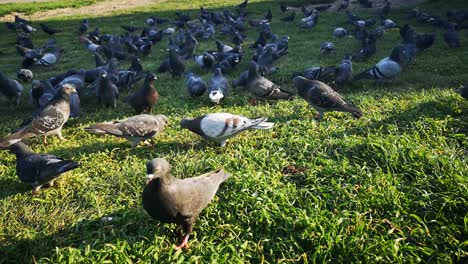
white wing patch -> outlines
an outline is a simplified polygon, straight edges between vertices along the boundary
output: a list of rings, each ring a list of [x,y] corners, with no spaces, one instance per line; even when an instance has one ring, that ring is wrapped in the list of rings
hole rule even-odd
[[[245,129],[249,127],[250,121],[248,118],[227,113],[214,113],[207,116],[201,120],[200,126],[205,135],[212,138],[222,138],[231,136],[236,134]]]

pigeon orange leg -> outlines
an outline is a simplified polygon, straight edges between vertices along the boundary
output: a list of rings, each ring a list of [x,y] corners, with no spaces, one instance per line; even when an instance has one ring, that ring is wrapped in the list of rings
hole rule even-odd
[[[47,135],[44,135],[43,143],[46,145],[48,144],[47,141]]]
[[[186,234],[184,237],[184,238],[181,244],[175,247],[177,248],[174,249],[178,250],[184,248],[188,249],[189,247],[188,241],[190,234]]]

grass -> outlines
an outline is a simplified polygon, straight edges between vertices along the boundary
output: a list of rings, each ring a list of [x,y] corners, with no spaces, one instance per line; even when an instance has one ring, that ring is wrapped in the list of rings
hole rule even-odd
[[[468,80],[468,66],[466,62],[468,38],[462,30],[461,49],[447,50],[439,29],[435,29],[438,34],[435,45],[424,53],[391,84],[380,87],[371,82],[357,82],[341,91],[345,97],[360,107],[366,114],[357,121],[347,114],[329,113],[320,124],[313,119],[315,111],[302,100],[264,103],[254,106],[247,103],[249,94],[235,89],[222,105],[212,107],[205,96],[199,99],[188,99],[183,81],[161,73],[156,84],[160,97],[154,112],[168,115],[170,127],[154,140],[154,146],[131,149],[127,141],[108,136],[100,137],[83,132],[83,128],[92,123],[132,116],[134,111],[120,101],[116,109],[106,109],[96,105],[95,98],[82,98],[83,118],[68,121],[63,133],[70,141],[62,142],[53,136],[45,147],[39,138],[26,140],[35,152],[51,153],[80,162],[82,167],[64,175],[53,188],[43,189],[38,196],[32,196],[28,187],[20,182],[15,173],[15,157],[5,151],[0,153],[0,262],[81,263],[208,263],[291,263],[358,263],[464,263],[468,257],[468,176],[467,154],[468,102],[455,93],[453,88]],[[172,246],[180,241],[180,231],[175,226],[154,222],[141,207],[141,193],[144,185],[145,163],[154,157],[164,157],[171,163],[173,174],[179,177],[194,176],[221,166],[234,175],[221,187],[213,203],[204,210],[196,223],[188,251],[175,251]],[[273,26],[275,34],[291,36],[289,55],[276,62],[281,71],[270,78],[284,88],[293,90],[290,72],[312,66],[337,64],[345,53],[357,50],[355,39],[336,40],[337,52],[328,56],[319,55],[320,41],[330,40],[333,27],[346,24],[344,14],[322,13],[318,27],[312,30],[301,30],[294,26],[279,23],[280,12],[276,2],[252,1],[248,9],[252,17],[259,17],[271,6],[274,15]],[[266,116],[277,125],[271,130],[247,132],[233,139],[222,149],[179,127],[180,118],[221,111],[254,117]],[[63,27],[67,32],[56,37],[66,51],[58,66],[35,70],[36,78],[46,78],[70,68],[91,68],[95,62],[73,34],[81,18],[50,20],[50,25]],[[196,9],[203,2],[211,7],[232,5],[239,1],[192,1],[188,3],[171,0],[163,5],[108,17],[90,19],[91,27],[99,25],[102,32],[122,32],[118,25],[128,23],[140,25],[150,13],[170,18],[177,8]],[[25,92],[19,108],[7,106],[5,99],[0,97],[0,135],[7,134],[34,111]],[[0,69],[13,76],[21,61],[14,49],[15,34],[1,27]],[[398,31],[389,31],[378,44],[378,54],[365,63],[354,63],[354,72],[365,69],[389,53],[392,46],[399,42]],[[440,16],[448,10],[465,8],[464,0],[430,1],[420,8]],[[164,39],[143,62],[146,68],[154,70],[166,55]],[[433,28],[418,24],[407,16],[407,9],[391,11],[391,17],[401,24],[409,22],[422,32],[431,32]],[[246,58],[228,78],[233,78],[245,68],[251,55],[249,50]],[[198,52],[215,47],[212,40],[199,42]],[[48,38],[44,33],[36,33],[33,38],[38,46]],[[212,73],[202,72],[191,62],[188,68],[208,78]],[[244,47],[253,42],[258,34],[249,29],[249,40]]]
[[[62,0],[58,1],[36,2],[28,2],[17,4],[19,3],[12,3],[0,4],[0,17],[14,12],[18,13],[31,14],[40,11],[56,9],[63,8],[76,8],[92,4],[97,2],[97,0]]]

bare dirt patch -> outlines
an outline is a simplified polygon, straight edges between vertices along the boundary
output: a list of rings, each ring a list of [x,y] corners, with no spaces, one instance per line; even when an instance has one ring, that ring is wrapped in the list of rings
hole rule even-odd
[[[164,2],[160,0],[137,0],[139,1],[131,0],[104,0],[106,1],[101,1],[95,4],[78,8],[64,8],[42,11],[38,12],[28,15],[21,14],[21,16],[27,19],[34,20],[42,20],[49,19],[55,17],[73,16],[82,15],[107,15],[111,14],[116,11],[132,9],[147,6],[159,2]],[[12,21],[17,13],[12,13],[5,16],[0,17],[0,21]]]

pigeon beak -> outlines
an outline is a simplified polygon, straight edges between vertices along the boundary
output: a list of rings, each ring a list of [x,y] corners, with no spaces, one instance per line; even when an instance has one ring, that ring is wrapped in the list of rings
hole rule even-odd
[[[72,93],[77,93],[77,90],[74,88],[71,89]]]
[[[146,179],[145,177],[146,181],[146,185],[147,184],[153,179],[154,175],[152,174],[147,174]]]

